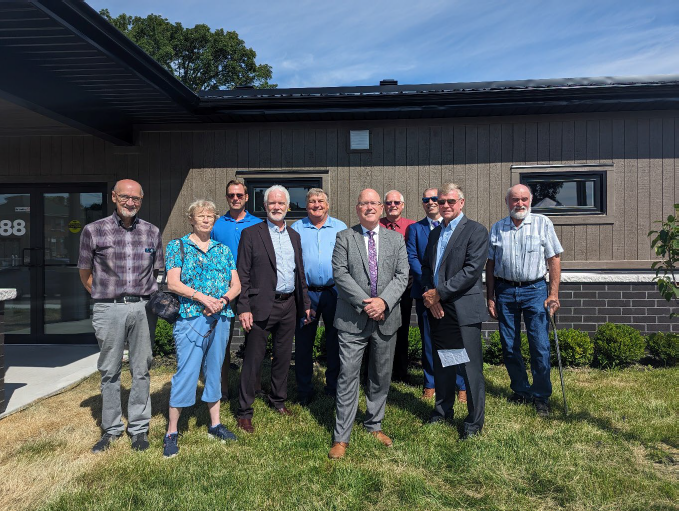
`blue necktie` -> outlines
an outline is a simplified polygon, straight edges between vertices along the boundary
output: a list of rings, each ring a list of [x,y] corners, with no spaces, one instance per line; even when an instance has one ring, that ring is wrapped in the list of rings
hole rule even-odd
[[[440,222],[439,221],[436,221],[432,222],[432,224],[434,228],[439,226],[440,224]]]

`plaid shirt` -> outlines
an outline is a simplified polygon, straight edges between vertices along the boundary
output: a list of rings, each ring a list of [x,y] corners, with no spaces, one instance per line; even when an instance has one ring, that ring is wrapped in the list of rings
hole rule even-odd
[[[128,295],[142,296],[151,294],[157,290],[157,285],[153,270],[164,268],[162,241],[158,227],[136,217],[129,229],[125,229],[116,211],[110,216],[93,222],[85,226],[81,234],[78,269],[92,269],[92,291],[91,295],[93,299],[110,299]]]

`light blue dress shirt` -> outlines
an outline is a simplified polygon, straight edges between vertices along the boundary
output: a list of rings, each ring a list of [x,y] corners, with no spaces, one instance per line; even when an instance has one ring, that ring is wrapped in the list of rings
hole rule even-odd
[[[237,253],[242,231],[251,226],[262,222],[262,220],[252,215],[246,211],[243,219],[236,221],[231,215],[228,210],[225,214],[218,218],[213,227],[211,234],[211,238],[220,242],[228,246],[231,251],[234,258],[237,262]]]
[[[337,233],[347,228],[346,223],[329,216],[321,228],[316,228],[307,217],[292,224],[291,228],[300,234],[301,239],[303,262],[307,284],[311,286],[326,286],[334,284],[331,260],[336,240]]]
[[[276,293],[292,293],[295,288],[295,262],[294,251],[290,237],[286,227],[282,231],[274,224],[267,219],[268,230],[273,244],[276,260],[277,276]]]
[[[464,213],[460,212],[460,214],[455,218],[445,227],[441,226],[442,230],[438,241],[437,248],[436,263],[434,275],[434,282],[437,287],[439,283],[438,275],[442,257],[449,241],[456,227],[464,216]]]

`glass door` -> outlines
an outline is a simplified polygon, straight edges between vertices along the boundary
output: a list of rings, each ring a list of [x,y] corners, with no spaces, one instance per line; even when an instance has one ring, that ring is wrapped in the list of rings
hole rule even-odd
[[[83,343],[95,342],[91,321],[92,305],[90,297],[81,284],[77,266],[80,237],[83,227],[92,221],[102,218],[105,213],[105,185],[42,185],[26,189],[5,190],[0,185],[0,287],[12,287],[18,290],[17,300],[5,302],[5,343]]]

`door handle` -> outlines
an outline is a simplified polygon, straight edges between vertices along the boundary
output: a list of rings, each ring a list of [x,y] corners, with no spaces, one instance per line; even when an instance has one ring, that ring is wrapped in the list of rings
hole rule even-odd
[[[32,258],[30,252],[27,258],[27,252],[36,251],[41,251],[43,247],[34,248],[29,247],[22,249],[21,255],[21,266],[28,267],[33,267],[37,265],[32,262]]]

